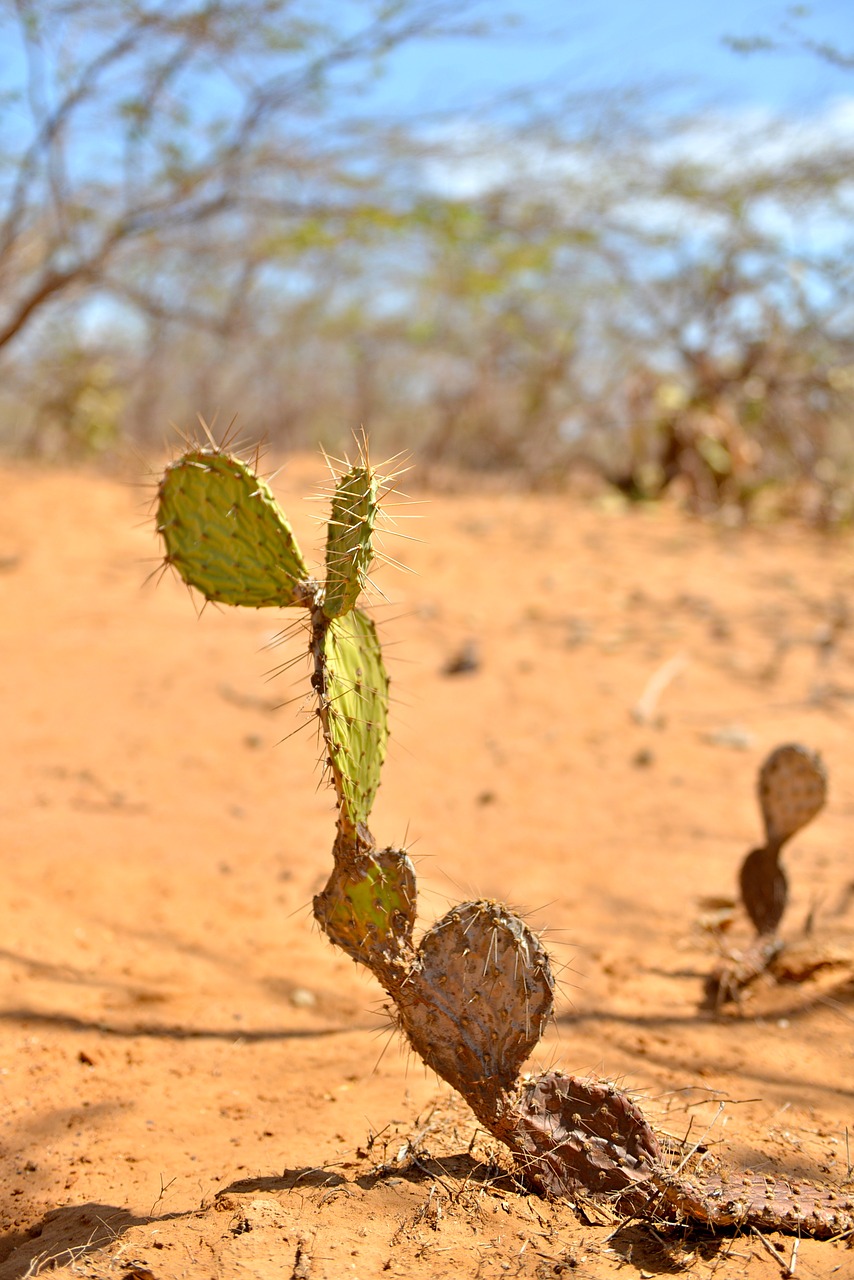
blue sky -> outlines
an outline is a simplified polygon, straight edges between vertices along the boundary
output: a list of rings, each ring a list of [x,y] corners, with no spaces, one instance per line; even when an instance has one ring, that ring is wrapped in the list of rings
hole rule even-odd
[[[631,83],[667,88],[670,102],[693,106],[714,105],[719,111],[762,106],[794,115],[818,113],[833,98],[854,96],[854,70],[839,70],[806,52],[779,52],[739,56],[724,45],[725,36],[776,35],[786,15],[787,5],[773,1],[717,0],[537,0],[508,0],[507,7],[519,15],[523,24],[541,32],[540,37],[517,33],[484,41],[417,46],[397,54],[381,92],[391,100],[452,107],[455,99],[462,103],[481,90],[497,91],[552,75],[576,90],[616,88]],[[800,24],[805,34],[854,53],[854,0],[817,0]],[[487,14],[505,6],[492,5],[481,10]]]

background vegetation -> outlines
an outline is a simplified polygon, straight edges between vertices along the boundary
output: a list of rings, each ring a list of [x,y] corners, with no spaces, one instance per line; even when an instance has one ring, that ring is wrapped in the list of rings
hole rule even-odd
[[[821,522],[847,520],[854,512],[854,311],[852,307],[853,140],[851,128],[704,113],[676,117],[652,91],[573,95],[545,85],[486,105],[438,99],[431,114],[392,113],[375,85],[396,52],[415,41],[484,38],[478,7],[447,0],[329,3],[304,0],[3,0],[0,8],[0,449],[62,459],[108,454],[132,441],[151,451],[165,438],[168,423],[239,416],[247,431],[281,449],[321,441],[334,449],[363,423],[379,451],[412,448],[427,470],[448,466],[508,472],[536,485],[558,485],[583,468],[639,500],[672,490],[692,509],[740,516],[790,506]],[[841,67],[854,62],[844,48],[816,43],[794,19],[779,34],[735,43],[734,56],[778,56],[777,45],[794,42]]]

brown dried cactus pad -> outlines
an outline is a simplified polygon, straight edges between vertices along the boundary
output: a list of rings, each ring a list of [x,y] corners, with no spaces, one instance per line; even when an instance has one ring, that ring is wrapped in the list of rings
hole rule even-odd
[[[785,873],[779,862],[777,848],[772,846],[753,850],[746,857],[740,872],[740,890],[743,903],[759,935],[775,932],[784,913],[787,901],[787,881]]]
[[[649,1202],[653,1189],[649,1181],[652,1170],[660,1164],[661,1154],[655,1133],[635,1103],[625,1094],[603,1081],[572,1076],[553,1071],[521,1083],[517,1101],[513,1107],[513,1148],[524,1176],[549,1195],[571,1197],[580,1190],[607,1195],[622,1212],[640,1212]]]
[[[425,934],[408,977],[396,994],[400,1025],[415,1050],[436,1073],[460,1090],[478,1113],[501,1104],[503,1091],[511,1089],[521,1068],[538,1041],[552,1010],[554,984],[547,955],[535,933],[503,905],[490,901],[473,901],[454,907]]]
[[[669,1210],[678,1220],[697,1222],[720,1228],[749,1226],[762,1230],[825,1238],[850,1235],[854,1230],[854,1192],[747,1171],[736,1173],[718,1167],[717,1162],[705,1156],[702,1161],[710,1166],[692,1176],[673,1177],[657,1172],[653,1178],[660,1191],[660,1198],[652,1208],[654,1216],[667,1217]]]
[[[811,820],[825,804],[827,792],[827,775],[819,755],[798,744],[785,744],[772,751],[761,767],[758,780],[758,796],[765,826],[767,843],[778,848]]]
[[[747,1171],[734,1173],[707,1152],[680,1158],[676,1169],[669,1168],[654,1131],[633,1099],[609,1083],[552,1072],[522,1082],[495,1132],[512,1147],[522,1176],[548,1194],[575,1199],[586,1194],[604,1198],[616,1213],[634,1215],[659,1222],[696,1223],[715,1228],[745,1227],[825,1238],[849,1235],[854,1229],[854,1192]]]

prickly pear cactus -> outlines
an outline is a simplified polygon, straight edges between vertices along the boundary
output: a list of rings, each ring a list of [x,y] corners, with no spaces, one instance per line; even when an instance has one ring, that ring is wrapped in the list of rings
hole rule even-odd
[[[393,980],[390,974],[401,969],[395,962],[404,958],[404,975],[408,973],[412,955],[412,937],[416,912],[416,879],[414,869],[405,851],[392,848],[359,855],[350,846],[336,858],[331,876],[324,890],[314,898],[314,916],[331,941],[360,963],[382,965],[384,985]]]
[[[702,1171],[693,1174],[655,1168],[649,1176],[659,1195],[647,1209],[647,1214],[678,1224],[699,1223],[716,1229],[732,1227],[784,1232],[798,1236],[811,1236],[821,1239],[846,1239],[854,1230],[854,1195],[804,1180],[795,1181],[752,1171],[732,1172],[719,1162],[705,1156]]]
[[[519,1075],[552,1013],[554,984],[547,952],[523,920],[498,902],[474,901],[453,908],[414,944],[417,877],[404,849],[378,848],[368,825],[388,744],[388,682],[375,625],[358,604],[369,574],[384,482],[369,465],[365,451],[336,481],[326,544],[325,583],[310,575],[288,522],[268,487],[244,461],[211,445],[192,448],[166,470],[158,491],[157,528],[164,541],[166,563],[208,599],[231,605],[305,608],[314,695],[338,812],[331,876],[314,901],[315,918],[330,940],[375,974],[395,1003],[397,1023],[414,1051],[467,1099],[482,1124],[511,1148],[523,1177],[550,1196],[600,1195],[623,1213],[717,1225],[734,1223],[828,1235],[854,1229],[852,1206],[824,1188],[801,1189],[744,1174],[737,1195],[724,1173],[685,1175],[668,1170],[655,1134],[635,1102],[612,1086],[552,1071],[526,1080]],[[781,891],[771,864],[783,841],[814,815],[824,798],[817,761],[801,748],[787,748],[769,761],[760,784],[769,848],[750,865],[748,893],[762,902],[768,880],[778,898],[762,919],[777,918]]]
[[[408,1040],[428,1065],[465,1094],[470,1101],[477,1095],[477,1115],[485,1115],[501,1092],[512,1088],[522,1067],[539,1040],[552,1012],[554,983],[546,953],[538,938],[519,917],[497,902],[477,901],[455,906],[423,936],[404,989],[398,995],[398,1021]]]
[[[385,757],[388,738],[388,702],[389,684],[374,623],[362,610],[353,608],[348,613],[328,619],[324,612],[316,613],[312,645],[315,667],[315,688],[319,696],[319,713],[327,749],[327,758],[340,804],[339,822],[350,830],[367,823],[380,782],[381,767]]]
[[[611,1085],[551,1071],[522,1083],[518,1090],[514,1132],[529,1158],[529,1165],[539,1186],[552,1195],[571,1197],[583,1190],[592,1190],[619,1201],[622,1212],[642,1212],[649,1205],[652,1172],[664,1165],[658,1138],[636,1104],[628,1096]]]
[[[192,449],[166,469],[158,492],[157,527],[165,544],[167,562],[208,600],[251,607],[285,607],[309,604],[313,585],[289,524],[268,486],[240,459],[210,447]]]
[[[739,870],[739,885],[742,902],[756,932],[756,940],[745,952],[732,954],[724,964],[710,975],[706,983],[706,1004],[714,1008],[737,999],[744,990],[770,969],[784,947],[776,934],[788,903],[788,881],[780,856],[784,844],[818,814],[827,800],[827,773],[819,755],[798,744],[784,744],[773,750],[760,767],[757,790],[766,839],[765,845],[748,852]]]
[[[501,1119],[514,1129],[500,1135],[516,1153],[528,1179],[548,1195],[571,1198],[601,1195],[615,1216],[631,1216],[671,1225],[700,1224],[717,1229],[735,1226],[826,1238],[843,1237],[854,1231],[854,1193],[802,1181],[795,1182],[752,1171],[734,1172],[706,1152],[691,1169],[690,1153],[678,1152],[675,1168],[636,1102],[611,1084],[551,1071],[520,1083],[514,1103]]]
[[[819,755],[798,744],[785,744],[772,751],[761,767],[758,780],[758,795],[765,829],[767,846],[779,848],[817,815],[824,806],[827,795],[827,778],[826,771]]]
[[[366,583],[373,558],[372,539],[379,513],[378,482],[376,474],[370,466],[364,464],[351,467],[337,482],[333,498],[326,547],[326,578],[322,607],[327,618],[336,618],[353,609]]]
[[[740,886],[744,905],[759,935],[775,932],[785,911],[787,899],[787,878],[778,858],[783,845],[817,815],[825,804],[827,792],[827,776],[823,763],[817,754],[798,744],[785,744],[772,751],[760,768],[758,780],[758,795],[766,836],[765,845],[747,855],[740,872]]]
[[[775,933],[785,911],[788,897],[788,880],[779,859],[779,847],[764,846],[750,852],[745,859],[739,872],[739,885],[743,904],[759,936]]]

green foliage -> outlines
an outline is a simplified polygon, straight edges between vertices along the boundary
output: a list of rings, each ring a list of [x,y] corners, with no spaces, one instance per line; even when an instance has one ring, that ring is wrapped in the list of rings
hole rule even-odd
[[[186,582],[214,602],[252,607],[285,607],[308,603],[308,572],[287,520],[268,486],[241,460],[211,447],[192,450],[168,467],[158,490],[157,527],[164,540],[167,560]]]
[[[0,104],[0,349],[0,443],[43,453],[98,453],[129,434],[152,446],[152,423],[199,409],[241,410],[277,444],[340,443],[340,423],[365,422],[389,448],[415,448],[428,463],[513,471],[540,485],[562,480],[573,465],[595,466],[630,496],[655,497],[667,489],[694,510],[753,513],[766,504],[768,482],[789,482],[798,507],[828,524],[851,518],[853,503],[849,193],[853,147],[833,125],[797,131],[785,117],[754,128],[707,115],[676,119],[652,93],[578,92],[474,116],[463,131],[389,113],[390,95],[371,93],[376,70],[405,46],[441,35],[480,37],[473,0],[318,5],[312,0],[191,0],[176,6],[150,0],[29,0],[0,7],[0,48],[18,48]],[[59,365],[51,317],[62,333],[83,332],[110,351],[107,377],[91,363],[86,386]],[[806,52],[841,69],[851,56],[792,18],[766,46]],[[683,408],[662,414],[654,385],[675,381],[686,394]],[[744,163],[721,165],[727,130]],[[503,1],[488,7],[491,30],[502,26]]]

